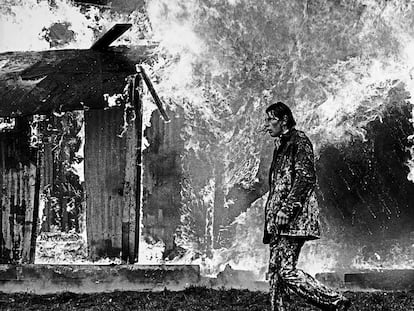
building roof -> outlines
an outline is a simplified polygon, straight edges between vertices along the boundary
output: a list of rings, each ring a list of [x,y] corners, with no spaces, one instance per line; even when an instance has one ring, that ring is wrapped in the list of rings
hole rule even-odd
[[[148,47],[142,47],[140,51],[134,50],[134,60],[127,55],[130,51],[125,48],[110,48],[103,50],[53,50],[38,52],[9,52],[0,54],[0,117],[50,113],[54,111],[64,111],[82,109],[86,107],[93,109],[101,109],[105,107],[104,94],[112,95],[122,93],[126,83],[125,80],[127,76],[136,73],[135,64],[142,62],[147,58],[150,52]]]

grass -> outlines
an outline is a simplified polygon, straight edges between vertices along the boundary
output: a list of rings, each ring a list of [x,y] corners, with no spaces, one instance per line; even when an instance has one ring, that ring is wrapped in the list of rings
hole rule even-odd
[[[0,293],[0,310],[56,310],[60,311],[73,310],[100,310],[104,311],[127,310],[165,311],[214,310],[239,311],[244,310],[249,311],[270,310],[269,298],[267,293],[244,290],[217,290],[200,287],[192,287],[183,291],[175,292],[166,290],[162,292],[124,292],[120,291],[108,293],[84,294],[65,293],[53,295],[11,294]],[[414,311],[414,292],[345,292],[346,296],[351,299],[353,304],[350,310],[355,311]],[[318,309],[310,306],[300,299],[296,299],[292,310],[304,310],[309,311]]]

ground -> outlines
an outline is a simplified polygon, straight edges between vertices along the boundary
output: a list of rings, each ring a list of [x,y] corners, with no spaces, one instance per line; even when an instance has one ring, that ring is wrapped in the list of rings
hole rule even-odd
[[[0,293],[0,310],[57,310],[61,311],[72,310],[101,310],[105,311],[114,310],[135,310],[157,311],[218,310],[239,311],[243,310],[254,311],[259,311],[269,310],[269,303],[268,294],[261,292],[254,292],[246,290],[216,290],[197,287],[193,287],[179,292],[165,291],[156,293],[152,292],[119,292],[92,294],[80,294],[66,293],[55,295],[9,294]],[[414,292],[345,292],[346,296],[351,299],[353,305],[350,310],[355,311],[414,311]],[[293,310],[315,311],[319,309],[310,307],[300,300],[297,300]]]

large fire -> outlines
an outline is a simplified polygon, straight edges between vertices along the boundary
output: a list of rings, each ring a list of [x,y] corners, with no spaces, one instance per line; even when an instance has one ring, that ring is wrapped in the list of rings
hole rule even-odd
[[[230,210],[238,205],[227,195],[236,184],[248,190],[258,183],[260,165],[271,156],[262,153],[269,148],[269,140],[260,133],[263,110],[271,101],[282,100],[292,106],[300,128],[309,133],[318,157],[326,146],[347,146],[356,142],[367,143],[367,128],[375,121],[382,122],[390,109],[406,106],[414,92],[413,70],[414,66],[412,20],[414,8],[411,2],[362,0],[354,1],[278,1],[256,0],[208,1],[148,0],[144,10],[129,13],[114,13],[91,6],[86,8],[61,0],[53,2],[27,0],[3,1],[0,11],[0,51],[21,50],[41,50],[51,48],[50,28],[59,22],[72,32],[71,39],[57,48],[90,48],[98,33],[118,22],[134,22],[134,28],[120,43],[132,46],[157,42],[156,59],[146,67],[157,82],[157,90],[169,105],[170,110],[183,109],[186,122],[181,134],[184,141],[186,153],[183,160],[183,168],[188,177],[182,191],[182,222],[175,241],[187,253],[173,262],[199,263],[207,274],[215,274],[229,264],[238,269],[254,270],[260,279],[266,270],[267,248],[261,244],[262,214],[265,196],[259,198],[229,224],[235,230],[230,245],[215,248],[214,241],[215,198],[220,192],[224,197],[223,205]],[[399,249],[401,256],[384,258],[374,249],[366,256],[362,255],[366,241],[363,237],[353,245],[343,240],[336,223],[326,216],[324,220],[329,232],[337,235],[307,244],[299,264],[311,273],[337,269],[378,267],[389,268],[413,266],[404,254],[412,253],[411,245]],[[161,262],[163,243],[147,244],[143,242],[142,261]],[[414,147],[407,147],[411,158],[404,161],[409,169],[406,177],[414,182]],[[154,109],[152,105],[145,113],[146,125]],[[377,217],[376,209],[367,205],[373,220]],[[397,213],[398,207],[388,208],[390,217]],[[198,165],[202,161],[207,168],[200,172]],[[200,214],[206,217],[202,222],[194,218]],[[387,248],[395,251],[397,242]]]
[[[345,145],[356,140],[367,141],[367,125],[378,119],[381,123],[388,108],[406,104],[414,90],[412,74],[413,64],[411,24],[409,20],[413,13],[413,5],[399,5],[395,2],[356,1],[351,4],[343,3],[336,5],[328,1],[314,3],[297,1],[292,3],[260,1],[200,2],[183,5],[175,1],[150,1],[148,7],[148,12],[157,41],[178,60],[159,73],[161,92],[176,99],[172,102],[181,103],[184,97],[191,106],[183,106],[189,112],[199,112],[214,138],[215,148],[209,149],[212,163],[224,160],[225,192],[235,184],[243,184],[247,188],[255,183],[260,163],[260,150],[266,144],[258,132],[264,107],[271,101],[282,99],[293,105],[301,127],[311,135],[317,153],[328,144]],[[261,240],[260,212],[264,201],[260,201],[233,221],[236,232],[231,248],[213,249],[212,256],[203,257],[201,261],[209,272],[222,269],[227,262],[239,269],[253,268],[260,276],[265,269],[267,254]],[[353,245],[334,238],[308,244],[301,260],[301,266],[312,272],[362,267],[360,253],[364,246],[363,239]],[[195,119],[193,125],[187,125],[186,145],[198,154],[206,151],[200,145],[200,141],[208,139],[206,133],[197,129],[198,123]],[[407,267],[412,265],[399,257],[383,259],[386,267]],[[167,31],[178,24],[193,35],[184,37]],[[194,240],[185,235],[182,239],[183,247],[192,249]],[[203,188],[193,187],[188,196],[197,198]],[[376,218],[376,211],[367,204],[371,217]],[[206,203],[206,216],[210,217],[211,204]],[[412,160],[405,163],[410,167],[409,179],[413,171]],[[193,232],[191,224],[185,223],[188,232]],[[182,72],[178,80],[171,72]],[[212,180],[206,175],[205,186]],[[202,50],[194,49],[194,46],[204,46]],[[210,195],[214,195],[214,187],[210,187]],[[233,202],[226,202],[231,208]]]

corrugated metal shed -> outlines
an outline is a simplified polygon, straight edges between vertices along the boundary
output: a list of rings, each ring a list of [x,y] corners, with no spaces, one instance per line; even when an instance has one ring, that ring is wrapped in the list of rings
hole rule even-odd
[[[87,208],[87,233],[91,259],[98,259],[104,257],[119,257],[121,253],[123,259],[133,262],[137,259],[138,251],[139,210],[141,189],[140,174],[141,167],[142,105],[138,93],[139,85],[129,86],[137,117],[124,136],[119,137],[124,120],[123,108],[107,109],[104,94],[110,95],[123,93],[127,77],[136,73],[136,65],[151,57],[152,47],[135,47],[131,50],[123,47],[109,48],[109,44],[131,26],[126,24],[115,25],[88,50],[58,50],[38,52],[12,52],[0,54],[0,116],[9,117],[39,114],[50,114],[55,111],[85,110],[85,176]],[[1,221],[3,237],[2,254],[10,247],[15,229],[14,225],[7,229],[9,219],[14,212],[14,206],[22,206],[23,199],[35,207],[25,211],[35,210],[32,214],[37,218],[36,206],[39,202],[37,189],[53,181],[53,161],[50,147],[46,143],[42,159],[35,163],[22,162],[22,166],[11,171],[4,165],[0,168],[1,180],[7,187],[4,197],[6,210]],[[1,146],[1,152],[6,152],[14,145],[14,140],[8,140]],[[15,188],[22,193],[18,201],[10,198]],[[151,84],[141,68],[141,72],[147,84]],[[156,95],[153,87],[149,85],[151,94]],[[29,183],[24,184],[25,176],[29,176]],[[31,218],[26,216],[25,221],[29,224]],[[14,183],[19,180],[18,187]],[[34,177],[36,181],[33,189]]]

